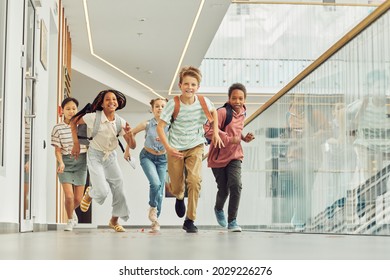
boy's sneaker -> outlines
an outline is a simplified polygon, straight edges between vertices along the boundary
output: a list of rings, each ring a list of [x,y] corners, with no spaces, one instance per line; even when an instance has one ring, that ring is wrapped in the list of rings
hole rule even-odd
[[[177,216],[181,218],[184,217],[186,210],[185,204],[184,201],[184,197],[182,200],[176,199],[175,208],[175,209]]]
[[[68,219],[67,224],[65,226],[64,231],[72,231],[73,229],[73,221],[72,219]]]
[[[75,211],[73,211],[72,218],[74,227],[75,226],[79,225],[78,224],[78,217]]]
[[[218,224],[222,227],[226,228],[227,224],[225,216],[223,210],[217,210],[215,207],[214,209],[215,213]]]
[[[184,223],[182,228],[188,233],[196,233],[198,232],[198,228],[194,225],[194,221],[193,221],[189,219],[186,219]]]
[[[240,232],[242,231],[241,227],[237,224],[236,220],[234,220],[228,223],[228,231],[233,232]]]
[[[151,228],[151,232],[159,232],[160,230],[160,226],[157,220],[153,222],[152,223]]]
[[[156,222],[157,220],[157,208],[155,207],[150,207],[149,211],[149,215],[148,216],[150,221],[152,222]]]

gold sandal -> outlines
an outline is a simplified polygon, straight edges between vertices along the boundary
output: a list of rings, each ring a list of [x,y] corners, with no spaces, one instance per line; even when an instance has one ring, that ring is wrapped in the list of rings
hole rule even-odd
[[[111,220],[109,223],[109,227],[115,230],[115,232],[125,232],[125,229],[119,224],[118,223],[114,225],[114,224],[111,223]]]
[[[87,187],[87,188],[81,201],[80,206],[80,210],[83,212],[87,212],[89,208],[92,201],[92,199],[88,202],[86,199],[87,194],[89,197],[89,192],[91,188],[92,187]]]

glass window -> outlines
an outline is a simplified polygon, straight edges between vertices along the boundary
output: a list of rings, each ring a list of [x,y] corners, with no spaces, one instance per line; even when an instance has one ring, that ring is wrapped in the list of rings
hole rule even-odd
[[[5,68],[6,34],[6,26],[7,0],[0,0],[0,166],[3,166],[4,163],[3,158],[3,154],[4,146],[3,148],[4,138],[4,94]]]

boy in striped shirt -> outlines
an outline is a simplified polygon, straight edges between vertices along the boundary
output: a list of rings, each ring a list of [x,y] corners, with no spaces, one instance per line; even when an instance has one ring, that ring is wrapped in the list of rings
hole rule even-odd
[[[183,229],[190,233],[196,233],[198,230],[194,224],[199,194],[201,187],[201,171],[205,140],[203,126],[206,122],[207,118],[196,94],[199,88],[201,80],[201,74],[200,70],[191,66],[182,68],[179,75],[179,87],[181,91],[180,100],[180,110],[176,118],[172,124],[171,121],[174,110],[175,104],[173,99],[168,102],[161,115],[157,128],[157,132],[161,142],[166,149],[168,162],[168,172],[171,182],[170,191],[176,198],[175,209],[177,214],[181,219],[186,213]],[[218,132],[218,117],[216,109],[209,99],[205,98],[207,106],[213,118],[213,125],[215,133],[213,133],[212,141],[215,146],[221,147],[223,144]],[[187,212],[184,201],[185,181],[188,188],[188,207]],[[169,136],[167,138],[163,129],[170,124]]]

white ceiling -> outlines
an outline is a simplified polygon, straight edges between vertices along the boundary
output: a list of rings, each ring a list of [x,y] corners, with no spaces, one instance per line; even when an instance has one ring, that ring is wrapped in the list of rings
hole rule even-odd
[[[231,0],[83,0],[63,0],[64,11],[71,36],[72,44],[72,95],[80,100],[81,105],[91,102],[99,91],[108,88],[114,88],[121,91],[129,96],[127,105],[125,110],[131,112],[146,112],[149,108],[149,100],[160,95],[164,97],[171,98],[168,94],[170,89],[177,94],[177,69],[185,65],[191,65],[199,67],[218,28],[230,4]],[[194,22],[202,4],[200,15],[190,40],[189,38]],[[188,40],[188,48],[183,57],[181,57]],[[91,28],[88,34],[87,22]]]

